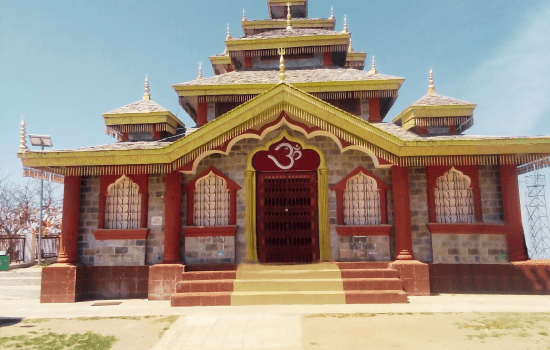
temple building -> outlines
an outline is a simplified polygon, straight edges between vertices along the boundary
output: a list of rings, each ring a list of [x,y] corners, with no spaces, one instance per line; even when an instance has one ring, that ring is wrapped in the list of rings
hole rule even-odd
[[[19,153],[27,175],[64,183],[64,205],[61,249],[57,263],[43,270],[41,302],[72,302],[89,298],[148,298],[152,300],[171,300],[172,306],[304,303],[380,303],[407,302],[407,296],[444,292],[477,292],[550,293],[550,262],[528,262],[521,217],[517,175],[525,169],[549,164],[550,137],[493,137],[464,135],[473,124],[475,104],[440,94],[446,87],[436,85],[431,71],[425,87],[417,87],[427,93],[392,119],[388,116],[405,78],[378,72],[374,59],[353,49],[346,19],[337,30],[334,14],[322,19],[308,18],[308,0],[268,0],[268,20],[249,20],[243,12],[242,27],[245,36],[233,38],[228,28],[224,53],[210,57],[214,76],[204,78],[200,67],[197,79],[173,85],[180,104],[197,125],[185,126],[174,114],[154,102],[147,78],[143,99],[103,114],[107,133],[117,140],[111,144],[70,150],[32,151],[26,148],[24,127]]]

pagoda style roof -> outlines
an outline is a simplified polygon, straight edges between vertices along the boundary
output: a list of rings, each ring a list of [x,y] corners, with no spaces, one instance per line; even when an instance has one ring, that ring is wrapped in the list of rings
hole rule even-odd
[[[253,51],[269,49],[290,48],[298,48],[322,46],[336,46],[338,51],[347,51],[351,34],[346,32],[340,32],[323,29],[286,29],[267,31],[239,38],[229,38],[224,41],[231,56],[237,51]]]
[[[327,36],[342,36],[342,32],[337,32],[332,30],[318,29],[300,29],[298,28],[289,30],[285,29],[269,31],[267,31],[251,35],[248,35],[240,38],[236,38],[232,39],[233,41],[240,40],[268,39],[273,38],[288,38],[292,37],[313,36],[318,36],[322,35]]]
[[[155,112],[167,112],[171,114],[168,110],[156,103],[151,100],[141,100],[136,102],[120,107],[105,113],[103,115],[109,115],[132,114],[139,114]]]
[[[25,150],[18,153],[18,157],[23,159],[23,166],[41,169],[61,175],[98,175],[115,171],[113,167],[123,167],[119,171],[142,171],[152,173],[167,173],[183,167],[192,170],[199,155],[209,152],[227,153],[231,151],[231,140],[237,136],[242,137],[262,138],[265,133],[286,123],[306,123],[301,127],[308,136],[325,135],[340,143],[342,152],[349,148],[362,149],[393,164],[408,166],[436,165],[451,155],[457,164],[496,164],[503,161],[509,164],[523,164],[550,156],[550,137],[512,137],[454,136],[419,137],[394,125],[379,123],[373,124],[333,106],[282,81],[262,94],[203,126],[194,132],[171,143],[149,142],[137,142],[126,145],[118,144],[75,150],[42,152]],[[284,112],[294,121],[277,119]]]
[[[450,97],[434,93],[432,94],[428,94],[424,96],[412,104],[411,106],[434,106],[453,105],[474,106],[476,105],[465,101]]]
[[[348,83],[359,82],[374,84],[371,89],[382,90],[380,89],[393,90],[397,90],[404,81],[404,78],[370,72],[366,72],[352,69],[338,68],[319,68],[315,69],[286,70],[286,81],[296,86],[305,88],[309,83],[326,83],[329,85],[344,83],[345,90],[356,90]],[[216,88],[227,85],[233,88],[240,86],[244,87],[247,85],[274,85],[280,82],[278,71],[270,70],[263,70],[261,71],[236,71],[216,76],[173,85],[174,89],[179,92],[193,90],[189,88],[202,87],[200,94],[205,94],[204,88],[209,87]],[[265,88],[265,86],[258,86],[258,88]],[[385,86],[376,83],[385,83]]]

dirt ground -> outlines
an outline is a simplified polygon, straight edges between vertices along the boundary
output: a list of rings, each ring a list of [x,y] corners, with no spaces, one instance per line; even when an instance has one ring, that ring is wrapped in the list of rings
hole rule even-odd
[[[326,314],[305,316],[302,321],[302,342],[304,349],[320,350],[337,349],[355,350],[374,349],[381,350],[392,349],[423,350],[461,350],[468,349],[527,350],[550,349],[550,314],[546,313],[459,313],[431,314],[423,313],[421,314],[341,314],[337,315]]]
[[[83,334],[91,332],[104,337],[114,336],[116,339],[110,349],[119,350],[136,349],[134,350],[149,349],[156,344],[165,331],[179,316],[145,316],[147,317],[87,318],[63,319],[0,319],[0,344],[6,348],[35,349],[35,345],[24,345],[24,340],[45,336],[45,343],[54,341],[59,343],[55,336],[52,337],[50,333],[57,334]],[[47,347],[45,348],[64,349],[68,347],[58,346]],[[22,335],[21,340],[5,341],[9,338],[13,339]],[[102,346],[97,346],[96,349],[102,349]],[[39,349],[45,349],[42,345]]]

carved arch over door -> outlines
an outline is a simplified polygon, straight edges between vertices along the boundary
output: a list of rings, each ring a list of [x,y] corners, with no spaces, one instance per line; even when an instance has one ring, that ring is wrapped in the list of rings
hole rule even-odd
[[[315,146],[307,145],[300,140],[290,136],[286,130],[283,130],[280,135],[266,144],[255,149],[249,154],[245,173],[246,201],[246,228],[247,260],[251,262],[258,262],[256,227],[256,169],[253,163],[253,158],[258,152],[265,151],[269,151],[270,147],[284,139],[288,140],[290,145],[294,145],[293,149],[302,152],[316,152],[319,158],[319,164],[317,168],[318,182],[318,208],[319,230],[319,239],[320,261],[330,261],[331,257],[330,250],[330,235],[329,222],[328,199],[328,172],[323,153]],[[283,165],[283,169],[292,163],[298,166],[301,165],[295,162],[300,160],[301,155],[291,151],[292,154],[285,155],[287,159],[280,158],[275,164]]]

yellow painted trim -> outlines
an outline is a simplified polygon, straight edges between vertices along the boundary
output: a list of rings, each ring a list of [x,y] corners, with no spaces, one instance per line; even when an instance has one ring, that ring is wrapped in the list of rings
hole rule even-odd
[[[161,115],[149,115],[129,114],[124,115],[104,115],[104,118],[106,126],[118,125],[141,124],[156,124],[165,123],[175,129],[178,125],[184,125],[181,121],[175,117],[167,114]]]
[[[339,33],[341,34],[329,35],[305,36],[275,38],[233,39],[226,40],[225,43],[228,51],[240,51],[253,50],[272,49],[297,47],[318,46],[348,45],[351,34],[349,33]]]
[[[351,53],[347,53],[346,61],[365,61],[366,57],[367,57],[367,53],[357,52],[353,52]]]
[[[212,140],[243,125],[262,113],[271,109],[278,112],[290,108],[298,109],[309,118],[321,121],[329,126],[333,126],[370,143],[398,157],[420,156],[455,155],[541,154],[550,154],[550,137],[545,137],[467,140],[433,140],[405,141],[394,135],[386,132],[367,122],[289,85],[281,83],[257,97],[247,102],[204,126],[196,132],[169,145],[158,149],[105,151],[58,151],[17,153],[22,160],[25,167],[55,167],[78,166],[119,165],[148,164],[169,164],[198,149]]]
[[[212,64],[232,64],[231,59],[228,55],[224,56],[213,56],[209,57],[210,60]]]
[[[268,4],[270,5],[275,4],[279,6],[285,6],[288,4],[286,3],[291,3],[291,6],[296,5],[305,5],[307,2],[307,0],[268,0]]]
[[[404,123],[415,118],[430,118],[468,116],[472,116],[476,105],[474,104],[470,104],[466,105],[448,105],[426,106],[419,105],[417,106],[410,106],[392,120],[394,122],[400,120]]]
[[[318,168],[318,199],[319,221],[319,235],[320,261],[330,261],[330,235],[328,211],[328,173],[323,152],[313,145],[307,145],[299,139],[291,137],[285,129],[278,136],[263,146],[259,146],[250,153],[247,160],[247,168],[245,173],[246,189],[246,215],[247,231],[246,235],[247,245],[248,261],[254,262],[258,261],[257,251],[256,226],[256,217],[255,213],[256,209],[251,209],[256,207],[256,171],[252,165],[252,159],[257,152],[269,150],[270,146],[286,138],[290,141],[300,144],[303,149],[309,149],[317,152],[320,158],[320,164]]]
[[[391,79],[377,80],[343,81],[321,82],[292,83],[292,86],[307,93],[326,92],[370,91],[389,90],[399,90],[405,79],[396,77]],[[192,96],[221,95],[240,95],[261,94],[275,86],[272,84],[245,84],[231,85],[174,85],[172,86],[179,96],[187,97]]]
[[[287,21],[283,19],[279,20],[273,20],[251,21],[241,21],[241,23],[243,30],[262,29],[285,29],[287,25]],[[309,20],[297,19],[291,19],[291,26],[294,28],[328,28],[329,30],[333,30],[335,25],[336,20],[326,19]]]

